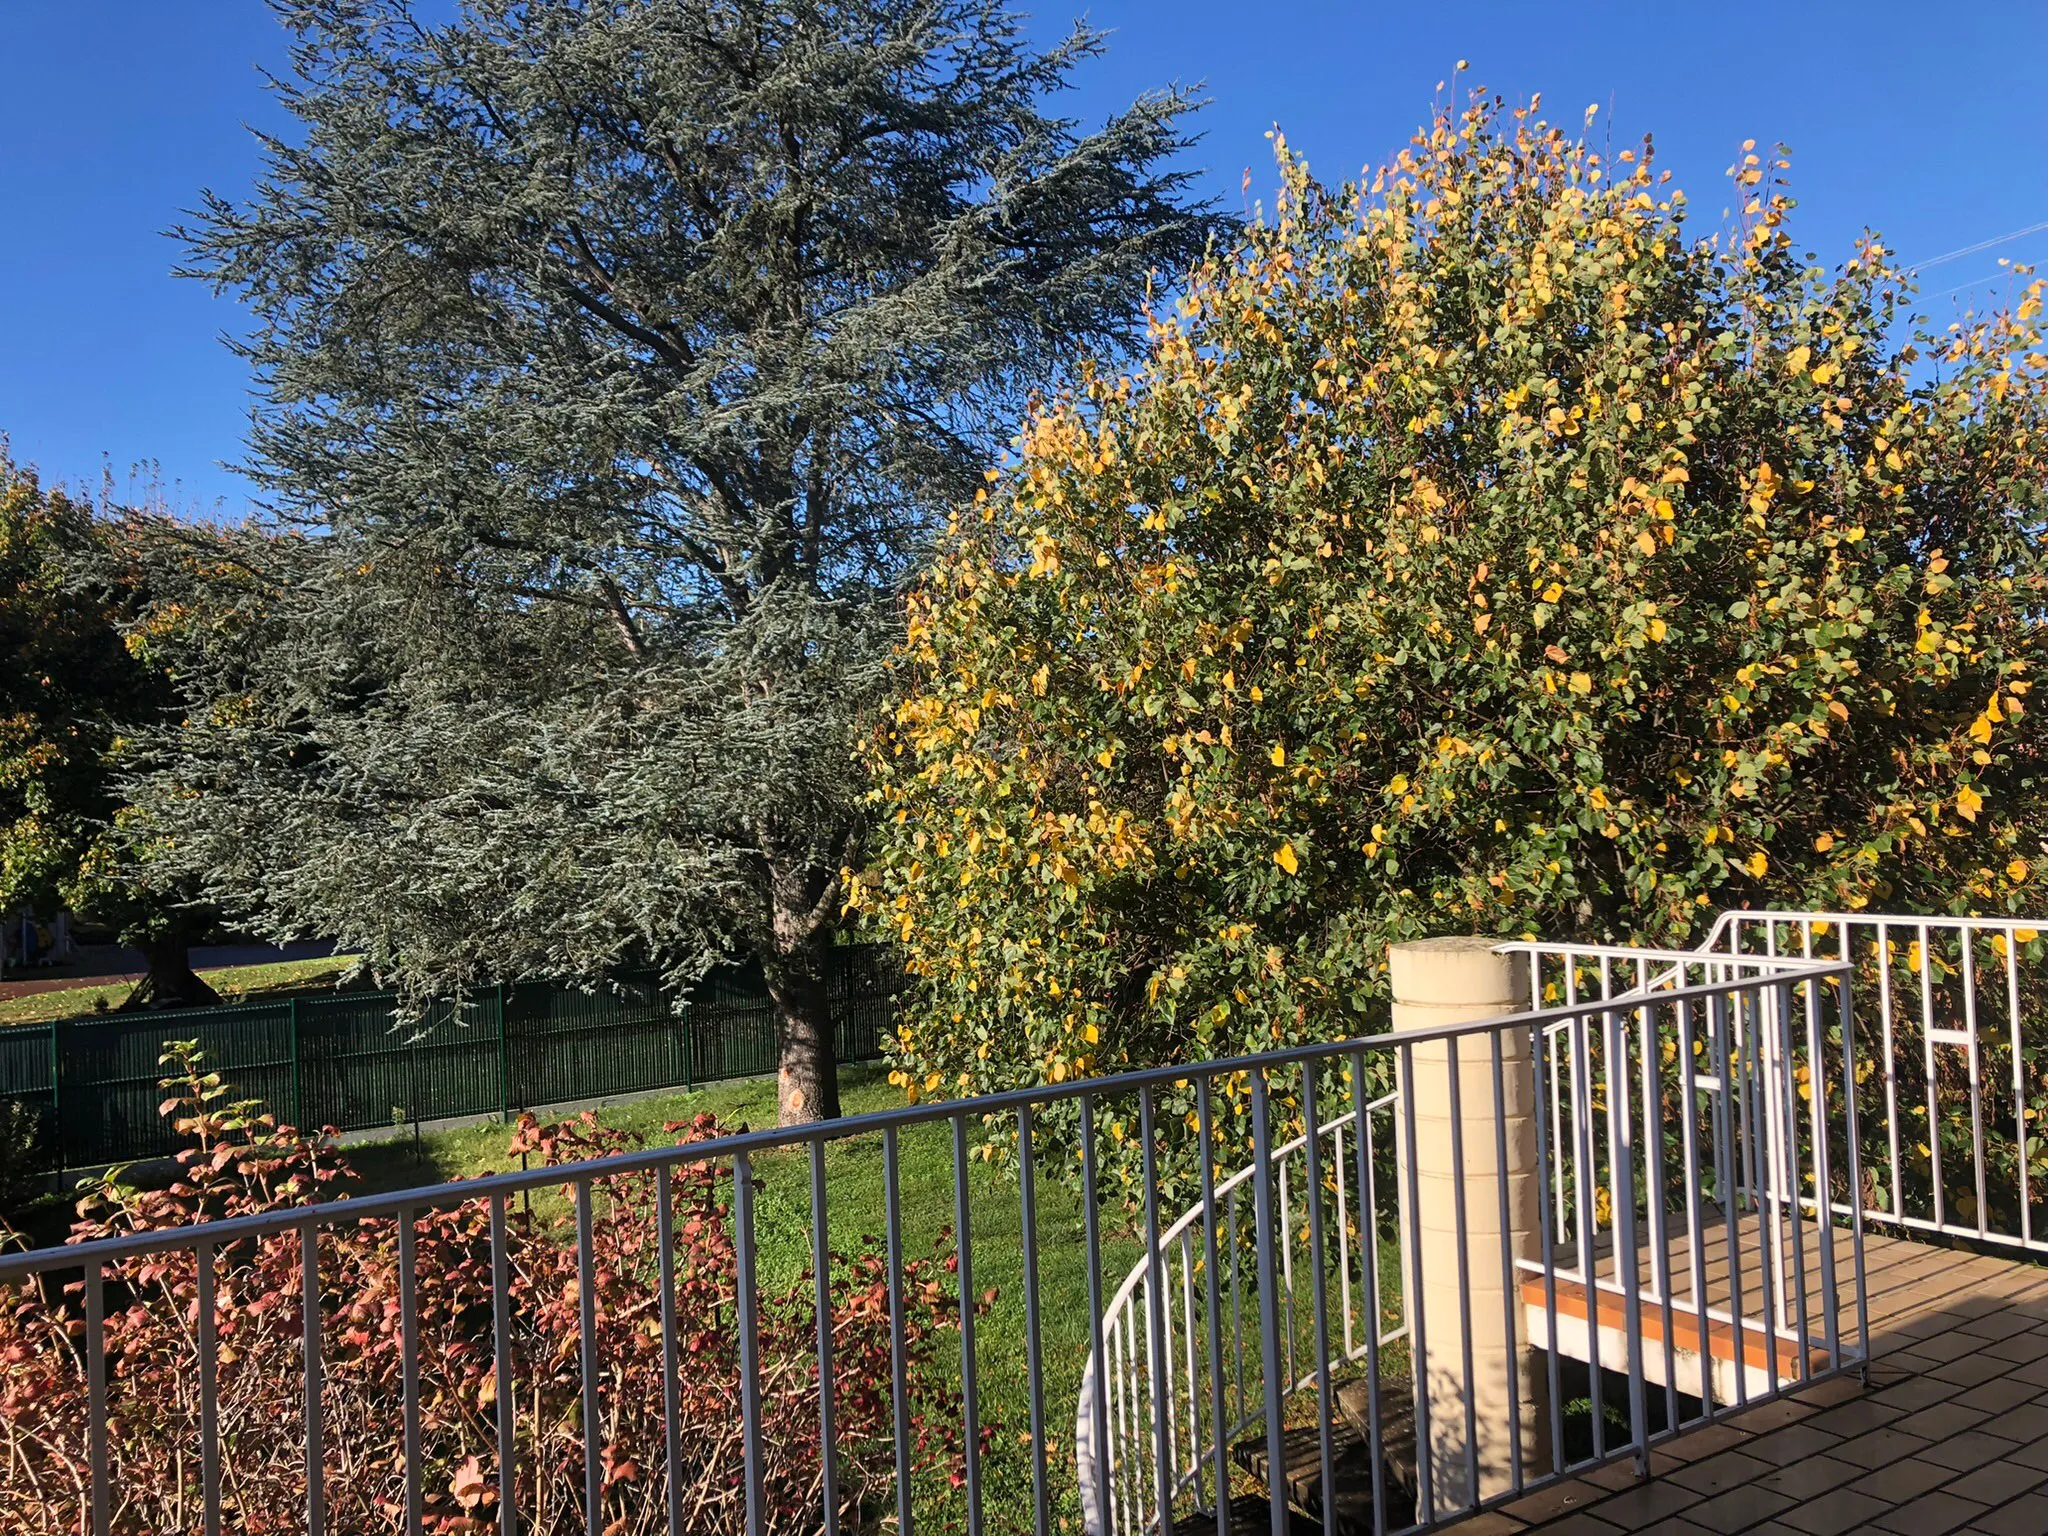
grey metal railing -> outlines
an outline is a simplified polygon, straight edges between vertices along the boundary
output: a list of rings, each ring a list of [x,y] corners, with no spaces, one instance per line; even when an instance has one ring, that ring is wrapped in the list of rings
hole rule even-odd
[[[1522,1015],[951,1101],[0,1257],[0,1285],[67,1316],[64,1391],[20,1406],[0,1496],[45,1510],[25,1531],[273,1530],[281,1510],[241,1492],[243,1459],[288,1447],[304,1529],[423,1531],[454,1481],[502,1533],[682,1529],[682,1469],[717,1496],[693,1529],[826,1534],[873,1528],[1053,1531],[1066,1518],[1120,1531],[1232,1518],[1232,1496],[1257,1483],[1264,1508],[1240,1521],[1284,1531],[1290,1505],[1370,1501],[1374,1529],[1429,1528],[1748,1401],[1857,1361],[1861,1323],[1840,1328],[1834,1246],[1807,1257],[1796,1230],[1816,1191],[1858,1187],[1858,1137],[1832,1081],[1854,1082],[1846,963],[1802,958],[1528,949],[1539,1006]],[[1503,1209],[1493,1231],[1465,1202],[1468,1147],[1450,1138],[1459,1241],[1449,1281],[1417,1233],[1418,1187],[1417,1080],[1448,1062],[1452,1119],[1466,1069],[1500,1089],[1509,1060],[1532,1062],[1538,1127],[1541,1242],[1517,1253]],[[1546,1385],[1509,1374],[1515,1452],[1496,1489],[1477,1458],[1472,1409],[1433,1408],[1435,1380],[1398,1387],[1471,1349],[1472,1309],[1424,1306],[1436,1285],[1465,1294],[1495,1275],[1511,1339],[1552,1341]],[[282,1426],[228,1413],[247,1385],[246,1281],[262,1265],[293,1278],[263,1300],[265,1328],[290,1330]],[[727,1441],[686,1444],[677,1413],[706,1327],[738,1347]],[[706,1217],[677,1193],[709,1177],[722,1242],[688,1259],[715,1269],[718,1317],[683,1316],[682,1228]],[[653,1361],[661,1418],[624,1472],[617,1436],[628,1360]],[[366,1301],[339,1284],[355,1233],[396,1228],[395,1284]],[[157,1308],[189,1339],[169,1366],[128,1358],[138,1317]],[[881,1376],[846,1379],[837,1359],[862,1315],[887,1327]],[[1001,1200],[1015,1216],[1021,1287],[995,1304],[977,1286],[1013,1253]],[[1592,1415],[1566,1399],[1577,1285]],[[656,1239],[639,1246],[599,1240],[625,1208],[652,1208]],[[1055,1455],[1054,1403],[1080,1395],[1079,1459]],[[786,1268],[790,1231],[801,1233],[809,1270],[764,1284],[764,1230]],[[854,1295],[845,1233],[873,1219],[883,1228]],[[1734,1295],[1714,1294],[1709,1220],[1719,1220]],[[391,1340],[385,1376],[354,1364],[363,1334]],[[520,1275],[544,1249],[567,1279],[547,1293]],[[917,1267],[932,1222],[951,1222],[941,1269]],[[1624,1420],[1609,1426],[1602,1372],[1626,1373]],[[430,1251],[473,1286],[452,1309]],[[1699,1401],[1686,1397],[1686,1329],[1696,1332]],[[462,1413],[451,1429],[426,1413],[459,1387]],[[548,1307],[568,1321],[542,1340],[530,1314]],[[1117,1281],[1134,1231],[1144,1274]],[[1524,1455],[1522,1429],[1541,1424],[1548,1444]],[[1731,1377],[1712,1339],[1736,1338]],[[1015,1178],[975,1182],[991,1162]],[[940,1366],[954,1390],[926,1390]]]
[[[1564,945],[1504,944],[1527,958],[1534,1011],[1453,1029],[1387,1035],[1337,1048],[1324,1062],[1349,1059],[1350,1101],[1203,1188],[1203,1198],[1164,1228],[1114,1294],[1078,1398],[1076,1460],[1086,1530],[1122,1536],[1170,1528],[1199,1509],[1223,1531],[1233,1524],[1229,1494],[1262,1459],[1274,1532],[1286,1503],[1337,1512],[1378,1532],[1439,1525],[1619,1454],[1643,1458],[1656,1440],[1864,1360],[1866,1319],[1859,1229],[1848,1209],[1840,1232],[1813,1216],[1812,1189],[1852,1189],[1860,1178],[1851,1083],[1856,1073],[1846,965],[1799,956],[1739,956]],[[1417,1046],[1456,1040],[1493,1084],[1497,1121],[1508,1061],[1535,1075],[1537,1231],[1510,1234],[1504,1125],[1493,1161],[1452,1138],[1450,1184],[1458,1204],[1455,1275],[1419,1284],[1413,1169]],[[1506,1297],[1505,1338],[1536,1363],[1538,1381],[1510,1371],[1493,1384],[1493,1405],[1511,1420],[1505,1466],[1483,1469],[1470,1390],[1447,1422],[1433,1423],[1423,1363],[1448,1355],[1458,1380],[1472,1385],[1473,1297]]]

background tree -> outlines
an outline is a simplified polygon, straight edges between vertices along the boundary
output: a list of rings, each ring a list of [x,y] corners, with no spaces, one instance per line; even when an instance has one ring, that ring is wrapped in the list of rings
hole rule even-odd
[[[2045,658],[2048,375],[2036,281],[2011,310],[1899,346],[1906,279],[1874,237],[1831,275],[1794,253],[1782,161],[1743,155],[1737,227],[1697,240],[1645,147],[1610,160],[1526,113],[1483,101],[1433,123],[1367,185],[1326,192],[1282,146],[1279,205],[1233,252],[1204,263],[1132,376],[1097,375],[1030,418],[1018,457],[955,528],[915,597],[893,722],[872,744],[878,836],[858,900],[909,951],[926,999],[899,1066],[913,1089],[965,1092],[1344,1035],[1378,1021],[1387,942],[1446,931],[1682,943],[1726,906],[2038,911],[2048,800],[2034,679]]]
[[[183,880],[152,860],[149,840],[131,841],[117,825],[131,816],[117,785],[131,734],[159,722],[175,701],[168,677],[123,639],[140,594],[122,572],[122,525],[101,517],[89,502],[43,486],[33,471],[14,465],[0,444],[0,694],[0,909],[11,914],[24,906],[46,916],[70,908],[89,915],[144,952],[148,974],[123,1002],[123,1008],[179,1006],[220,1000],[189,964],[189,946],[212,919]]]
[[[1131,340],[1152,269],[1179,271],[1201,251],[1208,222],[1182,201],[1185,93],[1153,94],[1086,135],[1041,106],[1102,43],[1086,30],[1039,54],[996,0],[864,0],[851,6],[696,0],[469,0],[446,25],[423,20],[409,0],[299,0],[276,8],[294,35],[291,77],[277,88],[297,136],[265,140],[266,172],[246,201],[211,196],[189,235],[193,270],[248,303],[258,390],[253,469],[285,527],[319,533],[281,546],[264,619],[183,662],[205,722],[161,747],[149,800],[185,860],[232,906],[364,947],[373,968],[430,991],[539,970],[595,975],[629,960],[690,972],[729,952],[761,959],[784,1040],[781,1109],[785,1122],[837,1112],[823,969],[861,836],[848,719],[874,693],[905,573],[1034,386],[1062,372],[1078,348]]]

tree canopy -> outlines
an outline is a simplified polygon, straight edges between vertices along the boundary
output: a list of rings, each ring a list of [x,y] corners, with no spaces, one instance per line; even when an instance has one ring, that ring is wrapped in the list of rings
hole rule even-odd
[[[188,968],[187,946],[212,916],[194,903],[195,889],[152,856],[159,851],[147,837],[137,838],[119,785],[134,734],[165,722],[176,701],[168,677],[125,632],[142,600],[124,563],[123,522],[103,517],[90,500],[44,486],[32,470],[13,464],[0,440],[0,652],[9,663],[0,673],[0,909],[49,915],[69,907],[88,914],[146,952],[149,974],[126,1002],[136,1006],[218,1001],[210,988]]]
[[[1701,239],[1647,145],[1611,157],[1533,114],[1484,99],[1438,118],[1370,181],[1326,191],[1281,143],[1279,202],[1232,250],[1205,262],[1130,374],[1105,367],[1038,411],[915,593],[893,715],[871,744],[878,839],[857,900],[909,953],[924,1005],[902,1034],[900,1074],[914,1092],[990,1089],[1353,1033],[1377,1020],[1388,942],[1448,931],[1679,943],[1732,904],[2025,912],[2048,873],[2042,719],[2032,693],[2045,653],[2048,392],[2039,282],[2017,281],[2012,307],[1907,341],[1910,280],[1874,235],[1832,272],[1795,249],[1786,159],[1743,152],[1734,227]]]
[[[865,0],[852,6],[692,0],[470,0],[441,22],[404,0],[296,0],[276,7],[294,35],[291,74],[277,86],[294,134],[264,141],[265,171],[248,197],[211,196],[189,231],[192,270],[246,303],[259,393],[250,466],[277,515],[248,622],[197,637],[178,663],[197,704],[192,727],[160,742],[146,793],[158,824],[225,903],[276,927],[328,932],[416,990],[447,991],[521,972],[597,976],[625,960],[691,971],[726,953],[762,960],[784,1034],[783,1117],[837,1112],[820,971],[864,830],[849,722],[876,693],[905,577],[1034,388],[1060,376],[1081,346],[1115,349],[1135,339],[1152,271],[1181,272],[1204,248],[1210,221],[1185,198],[1186,92],[1151,93],[1092,132],[1045,110],[1103,40],[1085,29],[1041,54],[997,0]]]

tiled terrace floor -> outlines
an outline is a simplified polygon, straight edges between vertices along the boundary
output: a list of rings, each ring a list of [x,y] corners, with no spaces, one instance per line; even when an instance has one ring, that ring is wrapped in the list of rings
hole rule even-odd
[[[1529,1531],[1544,1536],[1610,1536],[1619,1533],[1827,1536],[1864,1530],[1906,1536],[1964,1531],[1993,1536],[2048,1536],[2048,1268],[1871,1236],[1866,1249],[1872,1353],[1871,1385],[1839,1378],[1678,1438],[1652,1454],[1650,1479],[1638,1482],[1630,1461],[1542,1490],[1511,1507],[1452,1527],[1462,1536]]]

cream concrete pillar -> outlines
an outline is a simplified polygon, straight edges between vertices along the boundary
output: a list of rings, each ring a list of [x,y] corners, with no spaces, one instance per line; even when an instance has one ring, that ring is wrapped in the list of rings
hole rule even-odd
[[[1503,1277],[1500,1186],[1507,1179],[1508,1248],[1516,1260],[1540,1256],[1536,1086],[1528,1035],[1518,1030],[1502,1036],[1502,1090],[1507,1166],[1500,1168],[1491,1044],[1488,1033],[1463,1035],[1457,1044],[1467,1273],[1460,1284],[1457,1181],[1454,1177],[1449,1043],[1440,1041],[1412,1048],[1418,1207],[1405,1213],[1419,1232],[1420,1274],[1409,1276],[1426,1318],[1426,1349],[1415,1356],[1418,1400],[1427,1402],[1432,1490],[1439,1516],[1511,1487],[1510,1374],[1518,1384],[1523,1474],[1529,1479],[1549,1470],[1547,1373],[1524,1338],[1516,1278]],[[1529,1007],[1527,958],[1494,953],[1497,940],[1460,936],[1393,945],[1389,952],[1393,1028],[1414,1030],[1519,1012]],[[1466,1400],[1471,1396],[1478,1486],[1473,1488],[1467,1461]],[[1404,1209],[1408,1201],[1405,1126],[1398,1140]],[[1471,1380],[1466,1377],[1462,1331],[1469,1329],[1472,1343]]]

